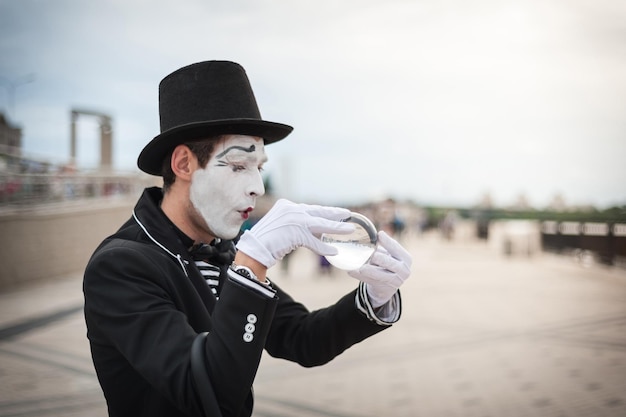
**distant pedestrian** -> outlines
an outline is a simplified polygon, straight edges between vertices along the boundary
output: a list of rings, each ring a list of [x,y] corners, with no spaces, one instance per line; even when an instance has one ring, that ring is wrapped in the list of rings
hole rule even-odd
[[[332,275],[333,269],[332,270],[333,266],[330,263],[325,256],[320,255],[318,256],[319,260],[319,272],[323,275]]]

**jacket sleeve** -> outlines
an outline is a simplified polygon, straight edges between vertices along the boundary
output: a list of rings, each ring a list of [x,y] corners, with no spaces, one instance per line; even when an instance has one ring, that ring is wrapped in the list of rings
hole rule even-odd
[[[270,355],[296,362],[303,366],[308,367],[323,365],[331,360],[351,346],[389,327],[389,325],[380,325],[366,317],[357,307],[355,301],[357,294],[357,290],[351,292],[343,297],[336,303],[328,307],[310,312],[305,306],[298,302],[273,283],[273,287],[277,290],[279,302],[266,344],[266,349]]]
[[[193,329],[189,323],[187,308],[190,294],[183,294],[174,281],[187,279],[176,262],[157,251],[148,251],[128,243],[104,248],[90,261],[85,274],[85,312],[91,344],[110,344],[141,377],[179,409],[190,415],[200,415],[202,390],[211,387],[196,387],[191,372],[191,347],[199,332]],[[220,301],[213,312],[213,325],[204,343],[207,367],[206,373],[213,386],[213,393],[224,416],[237,416],[248,397],[258,366],[276,301],[230,280],[225,286]],[[249,324],[254,321],[254,330]]]
[[[211,381],[216,381],[213,386],[224,416],[238,416],[243,405],[251,390],[258,368],[277,304],[277,300],[261,293],[230,278],[225,283],[220,294],[220,298],[213,313],[213,329],[208,335],[205,348],[208,374]],[[236,380],[236,384],[227,382],[232,379]]]

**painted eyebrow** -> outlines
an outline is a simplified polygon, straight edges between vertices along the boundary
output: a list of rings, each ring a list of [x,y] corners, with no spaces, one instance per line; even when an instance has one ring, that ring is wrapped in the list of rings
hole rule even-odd
[[[223,157],[230,152],[234,150],[238,150],[249,153],[253,153],[256,149],[256,146],[253,144],[248,147],[248,148],[241,146],[232,146],[226,149],[222,152],[221,153],[216,155],[215,158],[221,158]]]

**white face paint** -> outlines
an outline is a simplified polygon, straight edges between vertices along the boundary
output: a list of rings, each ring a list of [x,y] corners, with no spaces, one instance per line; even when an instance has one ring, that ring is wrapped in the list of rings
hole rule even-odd
[[[225,135],[216,145],[212,155],[204,169],[200,168],[193,173],[190,189],[190,199],[193,206],[205,222],[210,235],[224,239],[231,239],[237,236],[243,223],[248,218],[250,211],[255,207],[256,197],[261,196],[265,193],[261,172],[262,166],[267,160],[262,139],[257,137],[238,135]]]

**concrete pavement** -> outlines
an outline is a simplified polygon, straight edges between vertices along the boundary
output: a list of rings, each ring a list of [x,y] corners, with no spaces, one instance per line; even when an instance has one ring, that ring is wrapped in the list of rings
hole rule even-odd
[[[404,243],[414,256],[413,274],[403,288],[403,319],[392,328],[352,348],[326,366],[308,369],[265,355],[255,383],[256,402],[255,417],[313,416],[322,417],[424,416],[516,416],[561,417],[595,416],[626,417],[626,271],[596,265],[584,267],[568,258],[545,254],[529,257],[505,257],[483,242],[467,239],[449,242],[431,234],[407,238]],[[81,273],[0,293],[0,416],[106,416],[106,407],[91,364],[82,315]],[[317,259],[309,252],[300,249],[290,259],[288,271],[278,266],[271,270],[271,278],[312,309],[326,306],[356,286],[354,280],[338,269],[330,276],[317,275]]]

